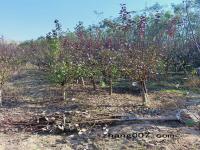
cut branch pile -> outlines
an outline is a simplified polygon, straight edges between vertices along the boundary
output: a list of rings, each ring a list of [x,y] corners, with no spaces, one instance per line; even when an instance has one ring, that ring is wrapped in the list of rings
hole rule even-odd
[[[81,112],[77,111],[74,112],[70,111],[69,112],[61,113],[57,113],[49,115],[39,115],[28,121],[22,121],[13,123],[16,127],[22,129],[23,131],[37,133],[55,133],[53,134],[64,133],[71,134],[77,132],[77,133],[81,131],[84,127],[84,129],[88,128],[92,128],[96,126],[119,125],[120,124],[130,124],[143,122],[147,121],[154,122],[161,122],[178,121],[177,118],[170,117],[166,118],[136,118],[128,116],[122,116],[118,115],[114,116],[108,116],[96,117],[92,118],[86,117],[89,115],[85,112]]]

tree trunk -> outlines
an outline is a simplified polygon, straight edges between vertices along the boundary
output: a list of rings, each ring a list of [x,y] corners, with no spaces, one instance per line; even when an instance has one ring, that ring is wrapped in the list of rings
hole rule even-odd
[[[83,77],[81,77],[82,86],[85,87],[85,82]]]
[[[94,76],[92,79],[93,89],[96,90],[96,84]]]
[[[165,69],[165,77],[168,78],[169,72],[169,63],[167,62]]]
[[[65,101],[67,99],[67,95],[65,85],[63,85],[62,88],[62,92],[63,100]]]
[[[148,97],[146,85],[145,81],[140,81],[141,87],[142,97],[143,101],[143,105],[148,106],[149,102],[149,98]]]
[[[0,106],[2,106],[2,98],[3,100],[2,95],[3,91],[1,87],[0,89]]]
[[[77,78],[76,80],[76,84],[79,84],[79,80]]]
[[[111,96],[113,91],[112,84],[112,78],[110,78],[110,84],[109,89],[109,93]]]

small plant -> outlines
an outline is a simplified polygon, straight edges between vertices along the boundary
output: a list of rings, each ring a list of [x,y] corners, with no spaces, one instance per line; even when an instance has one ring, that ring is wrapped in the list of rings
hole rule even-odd
[[[192,69],[191,74],[192,76],[196,76],[197,74],[197,70],[196,69]]]
[[[192,120],[187,120],[185,123],[186,125],[190,127],[198,125],[199,123],[196,122]]]
[[[101,80],[100,82],[100,86],[103,88],[107,87],[106,86],[106,83],[105,82]]]

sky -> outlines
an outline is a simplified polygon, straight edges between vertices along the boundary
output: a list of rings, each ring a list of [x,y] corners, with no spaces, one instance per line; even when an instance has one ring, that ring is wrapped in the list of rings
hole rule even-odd
[[[136,11],[152,5],[157,2],[164,6],[168,6],[172,3],[176,4],[182,2],[182,0],[0,0],[0,35],[2,35],[8,40],[23,41],[28,40],[35,39],[41,36],[44,36],[54,28],[54,20],[58,19],[62,25],[63,31],[68,29],[73,30],[76,24],[81,20],[86,26],[98,23],[101,19],[108,18],[113,17],[111,18],[117,17],[120,9],[120,4],[125,3],[129,11]],[[96,15],[93,11],[102,12],[104,13],[100,15]]]

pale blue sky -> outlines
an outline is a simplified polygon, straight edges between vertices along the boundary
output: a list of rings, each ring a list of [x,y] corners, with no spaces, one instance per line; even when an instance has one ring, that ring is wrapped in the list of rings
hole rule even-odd
[[[142,10],[145,6],[149,6],[157,2],[163,5],[169,5],[172,3],[181,3],[183,0],[0,0],[0,35],[4,35],[6,39],[20,41],[34,39],[40,36],[45,35],[54,27],[53,20],[58,19],[62,24],[64,31],[68,28],[72,30],[78,21],[83,21],[84,25],[88,25],[97,23],[99,19],[108,18],[112,16],[117,17],[119,12],[121,3],[126,3],[129,10]],[[102,14],[101,17],[97,17],[94,12],[95,10],[99,12],[103,12],[103,16]]]

